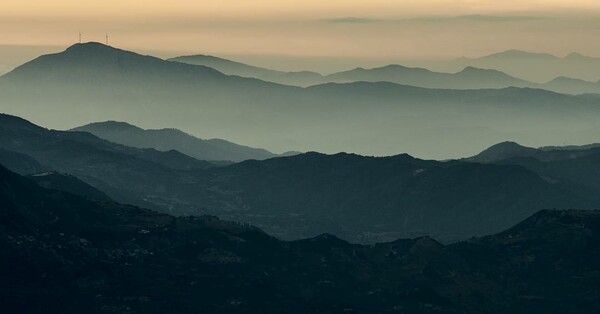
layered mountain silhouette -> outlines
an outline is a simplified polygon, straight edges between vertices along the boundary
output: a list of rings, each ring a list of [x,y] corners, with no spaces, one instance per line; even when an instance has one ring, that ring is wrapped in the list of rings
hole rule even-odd
[[[498,70],[493,66],[485,62],[486,58],[473,60],[469,59],[459,59],[466,65],[457,72],[451,73],[430,71],[424,68],[403,66],[394,64],[371,69],[359,68],[347,71],[339,72],[324,76],[313,72],[285,72],[266,69],[212,56],[203,55],[177,57],[168,60],[191,64],[207,66],[218,70],[226,74],[254,78],[277,83],[304,87],[332,82],[347,83],[364,81],[369,82],[392,82],[398,84],[429,88],[448,89],[476,89],[518,87],[540,88],[557,92],[571,94],[600,93],[600,84],[597,77],[594,82],[557,75],[547,79],[528,81],[507,74]],[[527,53],[510,52],[505,55],[490,56],[489,60],[502,60],[510,55],[526,58]],[[562,59],[554,57],[551,62],[561,63]],[[542,58],[550,55],[532,55],[531,59],[538,57]],[[484,68],[473,67],[470,62],[480,65]],[[534,83],[539,80],[544,83]],[[585,60],[595,60],[589,58]]]
[[[152,126],[168,124],[195,134],[207,134],[256,147],[268,147],[276,151],[309,150],[328,152],[353,151],[365,154],[391,155],[401,151],[408,151],[420,157],[444,159],[472,155],[490,143],[509,136],[517,140],[545,144],[551,142],[568,142],[572,141],[571,129],[583,130],[577,134],[579,141],[592,141],[596,134],[593,130],[600,120],[600,98],[587,96],[568,96],[538,89],[519,88],[464,90],[430,89],[385,82],[328,83],[304,88],[281,85],[256,79],[229,76],[208,67],[167,61],[117,49],[97,43],[76,44],[60,53],[41,57],[17,68],[0,79],[0,107],[3,111],[43,122],[50,127],[75,127],[92,121],[117,120]],[[547,132],[538,132],[539,129],[551,129]]]
[[[315,153],[257,161],[247,161],[227,166],[215,167],[177,152],[160,152],[150,149],[138,149],[111,143],[84,132],[50,131],[13,116],[3,116],[0,131],[0,148],[32,157],[40,164],[59,172],[73,175],[116,200],[177,215],[209,214],[255,225],[283,239],[297,239],[328,232],[349,240],[370,243],[404,237],[433,236],[445,242],[496,232],[508,227],[539,210],[547,208],[596,208],[600,203],[593,189],[576,190],[570,181],[550,180],[522,166],[471,163],[459,161],[441,162],[417,159],[407,155],[377,158],[348,154],[327,155]],[[183,165],[169,154],[178,154],[200,164],[197,168]]]
[[[38,169],[44,172],[52,170],[73,175],[106,193],[118,200],[151,206],[152,202],[168,204],[168,198],[177,198],[177,188],[185,184],[185,180],[181,173],[187,171],[193,171],[216,166],[211,163],[195,159],[176,151],[163,152],[152,149],[139,149],[112,143],[85,132],[75,132],[55,131],[46,129],[14,116],[0,115],[0,148],[11,153],[2,160],[9,160],[6,165],[24,174],[36,174]],[[150,202],[144,200],[153,193],[165,196],[163,200],[157,198]],[[28,166],[22,166],[22,161],[28,161]]]
[[[514,142],[503,142],[492,146],[473,157],[467,158],[465,160],[484,163],[489,163],[518,158],[533,158],[542,161],[552,161],[581,158],[600,153],[600,144],[593,144],[578,146],[549,146],[537,148],[527,147]]]
[[[369,69],[359,68],[349,71],[332,74],[326,77],[328,81],[335,82],[353,82],[362,81],[373,82],[384,81],[407,85],[430,88],[451,89],[477,89],[494,88],[523,87],[532,86],[531,83],[508,75],[495,70],[484,70],[471,67],[467,67],[461,71],[456,73],[446,73],[434,72],[421,68],[410,68],[399,65],[389,65],[384,67]]]
[[[364,246],[349,243],[327,234],[301,241],[281,242],[255,228],[219,220],[213,217],[175,217],[117,203],[93,201],[70,193],[47,189],[0,166],[0,248],[0,283],[3,288],[0,301],[6,312],[49,313],[81,312],[178,313],[301,313],[314,312],[345,313],[349,312],[386,313],[397,311],[408,313],[446,313],[469,312],[502,313],[519,311],[553,313],[594,313],[600,307],[595,275],[600,254],[598,243],[600,216],[597,211],[542,211],[502,233],[447,246],[427,237]]]
[[[535,172],[553,182],[569,182],[574,186],[571,188],[581,191],[589,191],[588,193],[600,193],[600,181],[597,179],[600,174],[600,147],[596,144],[580,146],[554,147],[530,148],[521,146],[515,143],[502,143],[492,147],[478,155],[467,160],[488,163],[518,165],[529,169]]]
[[[254,66],[213,56],[205,55],[193,55],[189,56],[183,56],[167,59],[171,61],[210,67],[229,75],[234,75],[244,77],[255,78],[263,80],[287,85],[308,86],[323,83],[325,79],[321,74],[309,71],[293,72],[287,72],[268,69]]]
[[[240,145],[219,139],[202,140],[176,129],[145,130],[124,122],[109,121],[102,122],[94,123],[72,129],[72,131],[77,131],[88,132],[106,140],[116,143],[139,148],[153,148],[160,151],[176,150],[200,160],[225,161],[230,161],[237,162],[250,159],[255,159],[259,160],[271,158],[279,156],[264,149],[258,149]],[[294,154],[290,152],[285,155]]]
[[[370,69],[358,68],[348,71],[335,73],[325,76],[310,72],[310,79],[306,79],[295,82],[288,79],[292,76],[299,74],[266,69],[212,56],[197,55],[178,57],[169,60],[191,64],[207,66],[228,74],[255,78],[288,85],[307,86],[333,82],[346,83],[363,81],[372,82],[384,81],[420,87],[450,89],[472,89],[518,87],[532,86],[532,83],[510,76],[498,71],[477,69],[469,66],[457,73],[447,73],[433,72],[423,68],[411,68],[398,65],[391,65]]]
[[[559,57],[545,53],[535,53],[518,50],[509,50],[478,58],[463,58],[449,62],[438,67],[446,70],[450,70],[470,66],[487,69],[495,69],[517,77],[536,82],[547,82],[561,76],[596,82],[600,79],[600,58],[584,56],[578,53],[572,53],[563,57]]]

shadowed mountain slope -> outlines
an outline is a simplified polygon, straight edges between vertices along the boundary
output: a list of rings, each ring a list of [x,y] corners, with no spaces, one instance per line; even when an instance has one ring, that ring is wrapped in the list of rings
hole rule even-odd
[[[597,179],[600,174],[600,149],[597,144],[578,146],[556,147],[544,147],[536,149],[523,147],[515,143],[502,143],[492,147],[478,155],[466,160],[488,163],[492,163],[506,165],[516,165],[524,167],[536,173],[552,182],[559,182],[571,184],[575,190],[586,191],[587,194],[600,193],[600,181]],[[513,147],[512,149],[506,147]]]
[[[257,161],[247,161],[223,167],[186,169],[182,167],[172,168],[172,158],[156,160],[145,155],[164,157],[162,152],[131,148],[110,143],[83,132],[50,131],[20,120],[11,127],[0,127],[0,148],[26,154],[57,171],[73,175],[105,193],[113,199],[178,215],[210,214],[236,221],[251,223],[283,239],[297,239],[328,232],[349,240],[370,243],[404,237],[433,236],[445,242],[458,240],[499,231],[544,208],[594,208],[600,204],[597,194],[575,189],[567,182],[556,183],[520,166],[475,164],[460,161],[444,162],[422,160],[406,155],[379,158],[347,154],[328,155],[315,153]],[[6,115],[7,120],[18,119]]]
[[[48,189],[62,191],[77,195],[84,198],[97,201],[108,202],[113,202],[106,194],[73,176],[62,174],[55,172],[45,172],[27,176],[27,178],[35,182],[42,187]]]
[[[175,151],[161,152],[151,149],[141,149],[124,146],[106,141],[84,132],[69,132],[44,129],[17,117],[6,115],[0,115],[0,148],[10,151],[29,156],[40,164],[46,169],[50,169],[63,173],[69,173],[121,201],[149,205],[142,196],[136,197],[132,191],[151,193],[157,191],[165,195],[185,182],[181,173],[216,166],[206,161],[200,161]],[[173,192],[170,197],[176,198],[177,193]],[[159,199],[153,201],[160,203]]]
[[[162,313],[166,312],[189,313],[205,312],[216,313],[345,313],[349,312],[386,313],[400,310],[405,313],[457,313],[470,312],[503,313],[516,311],[554,313],[595,313],[600,307],[597,279],[599,252],[600,216],[596,211],[542,211],[503,233],[445,247],[431,238],[403,240],[367,246],[351,244],[329,235],[293,242],[278,241],[255,228],[222,221],[212,217],[175,217],[115,203],[98,203],[67,193],[44,189],[0,166],[0,286],[0,302],[6,312],[47,313],[83,312],[88,313]]]

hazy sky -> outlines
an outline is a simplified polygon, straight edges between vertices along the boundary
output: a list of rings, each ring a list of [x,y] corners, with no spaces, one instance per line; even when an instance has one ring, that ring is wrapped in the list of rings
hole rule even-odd
[[[303,58],[377,60],[444,58],[462,56],[477,56],[509,49],[519,49],[564,55],[574,51],[589,55],[600,56],[600,42],[597,35],[600,29],[600,1],[594,0],[383,0],[221,0],[215,1],[189,0],[0,0],[0,45],[67,46],[77,41],[78,31],[82,31],[84,41],[104,41],[104,34],[109,32],[111,45],[168,56],[186,53],[204,53],[229,56],[264,58],[270,56]],[[0,59],[0,65],[9,63]]]

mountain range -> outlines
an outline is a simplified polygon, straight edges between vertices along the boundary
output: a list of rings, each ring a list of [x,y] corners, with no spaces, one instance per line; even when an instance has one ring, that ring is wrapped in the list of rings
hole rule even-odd
[[[507,142],[495,145],[478,155],[466,160],[491,164],[512,165],[517,165],[529,169],[550,180],[565,182],[570,182],[574,189],[581,191],[593,191],[597,194],[600,188],[600,183],[597,179],[600,174],[597,165],[600,164],[600,147],[596,144],[587,145],[579,147],[552,147],[532,148],[522,146],[516,143]]]
[[[184,63],[207,66],[218,70],[226,74],[259,79],[282,84],[299,86],[303,87],[327,83],[376,82],[391,82],[399,84],[428,88],[447,89],[476,89],[518,87],[538,88],[563,93],[575,94],[594,93],[600,93],[600,84],[597,77],[593,82],[561,76],[555,76],[541,83],[524,80],[507,74],[496,69],[503,67],[491,65],[492,61],[486,64],[485,60],[504,60],[500,56],[471,60],[474,64],[481,65],[482,68],[476,68],[465,61],[465,67],[455,73],[435,72],[424,68],[403,66],[395,64],[369,69],[361,68],[330,74],[325,76],[312,72],[293,73],[289,73],[256,67],[233,61],[205,55],[196,55],[173,58],[168,60]]]
[[[550,208],[573,208],[592,209],[600,205],[596,186],[588,184],[585,189],[579,189],[580,183],[539,174],[523,165],[484,164],[461,161],[443,162],[417,159],[406,154],[388,157],[368,157],[345,153],[332,155],[310,153],[264,160],[251,160],[225,166],[197,160],[176,151],[162,152],[151,149],[134,148],[112,143],[85,132],[47,130],[15,116],[0,116],[0,148],[13,153],[0,162],[17,166],[15,170],[43,168],[75,176],[114,200],[177,215],[211,214],[230,220],[253,224],[282,239],[300,239],[327,232],[354,242],[372,243],[404,237],[433,236],[439,240],[449,242],[503,230],[538,210]],[[15,157],[22,161],[31,160],[32,165],[24,166],[15,161]]]
[[[466,90],[429,89],[384,82],[329,83],[304,88],[282,85],[255,79],[229,76],[208,67],[172,62],[117,49],[97,43],[76,44],[61,53],[41,57],[19,67],[0,78],[0,107],[4,112],[22,116],[54,128],[73,128],[93,121],[116,120],[137,124],[162,126],[166,125],[211,138],[225,138],[234,142],[281,152],[294,150],[332,152],[351,151],[367,155],[390,155],[408,151],[420,157],[440,159],[456,158],[476,153],[492,142],[498,142],[509,137],[517,141],[538,144],[593,142],[597,137],[596,129],[600,119],[600,98],[591,96],[570,96],[537,89],[521,88]]]
[[[478,58],[462,58],[449,62],[449,66],[454,66],[455,69],[470,66],[487,69],[494,69],[528,80],[536,82],[546,82],[559,77],[568,77],[583,80],[597,82],[600,78],[600,58],[590,57],[582,55],[578,53],[573,53],[560,57],[545,53],[535,53],[517,50],[509,50]]]
[[[89,124],[72,129],[72,131],[76,131],[87,132],[106,140],[116,143],[139,148],[152,148],[161,151],[165,151],[176,150],[190,156],[200,160],[219,161],[228,161],[237,162],[252,159],[262,160],[279,156],[264,149],[258,149],[240,145],[219,139],[212,139],[206,140],[200,139],[176,129],[145,130],[124,122],[108,121]],[[295,154],[294,152],[289,152],[284,155],[290,155]]]
[[[95,201],[70,193],[45,188],[0,166],[0,241],[0,285],[3,289],[0,298],[3,310],[12,313],[162,313],[166,312],[189,313],[349,313],[462,313],[467,312],[504,313],[509,312],[594,313],[600,305],[597,269],[599,257],[600,215],[595,211],[541,211],[506,231],[490,236],[446,246],[428,237],[402,240],[366,246],[349,243],[327,234],[299,241],[281,242],[255,228],[224,221],[211,217],[175,217],[117,203]]]
[[[116,199],[127,203],[131,202],[151,207],[153,203],[169,204],[168,197],[162,200],[157,197],[150,202],[145,199],[154,193],[161,195],[168,195],[172,198],[177,198],[177,189],[186,183],[181,173],[217,166],[213,163],[198,160],[173,150],[165,152],[148,149],[134,148],[112,143],[84,132],[75,132],[55,131],[46,129],[14,116],[0,115],[0,147],[6,153],[0,154],[1,162],[24,175],[38,174],[40,169],[44,173],[50,171],[56,171],[73,175]]]
[[[213,56],[205,55],[191,55],[189,56],[181,56],[169,59],[169,61],[205,66],[215,69],[227,75],[233,75],[260,79],[266,81],[274,82],[287,85],[304,86],[308,86],[318,84],[324,82],[324,77],[320,74],[312,71],[290,72],[281,71],[263,68],[242,63]]]

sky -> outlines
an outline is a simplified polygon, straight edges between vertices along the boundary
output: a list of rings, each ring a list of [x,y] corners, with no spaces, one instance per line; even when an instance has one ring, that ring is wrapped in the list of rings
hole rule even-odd
[[[320,60],[317,67],[329,65],[331,71],[345,67],[352,63],[383,63],[394,60],[451,58],[463,56],[474,57],[510,49],[516,49],[565,55],[574,51],[587,55],[600,56],[600,42],[596,39],[600,24],[600,1],[592,0],[386,0],[220,0],[216,1],[198,0],[51,0],[1,0],[0,5],[0,67],[14,65],[30,55],[17,49],[7,53],[7,47],[26,47],[31,54],[35,47],[58,51],[78,41],[78,31],[82,33],[83,41],[104,41],[108,32],[110,45],[166,57],[187,54],[203,53],[235,58],[241,61],[251,61],[258,65],[268,65],[285,70],[299,70],[311,63],[305,60]]]

